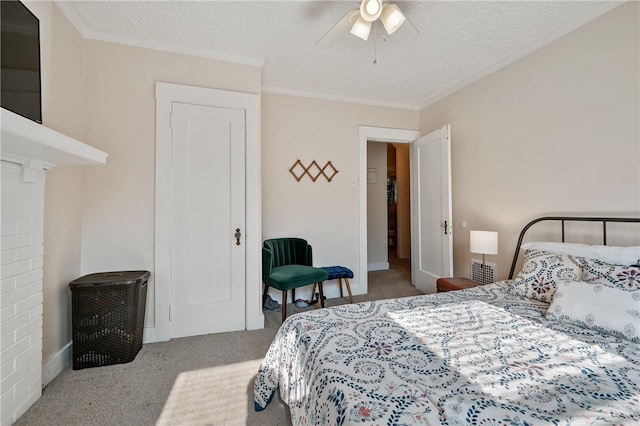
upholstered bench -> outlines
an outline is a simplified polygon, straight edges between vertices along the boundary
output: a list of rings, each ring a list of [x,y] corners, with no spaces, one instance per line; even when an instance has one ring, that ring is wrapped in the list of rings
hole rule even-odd
[[[353,272],[348,268],[341,266],[328,266],[324,267],[319,267],[327,272],[327,280],[331,280],[338,279],[340,292],[340,297],[344,297],[343,294],[342,280],[344,279],[349,296],[350,303],[354,303],[354,302],[350,286],[349,279],[354,277]],[[316,284],[314,284],[312,290],[312,296],[315,294]],[[323,302],[321,299],[320,304],[323,308]]]

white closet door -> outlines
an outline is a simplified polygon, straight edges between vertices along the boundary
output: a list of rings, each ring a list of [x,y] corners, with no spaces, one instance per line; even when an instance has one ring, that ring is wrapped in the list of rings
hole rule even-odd
[[[172,281],[170,316],[172,338],[245,329],[245,161],[245,118],[242,110],[178,103],[173,103],[171,125],[171,173],[172,215],[171,237]],[[236,228],[242,234],[237,245]]]

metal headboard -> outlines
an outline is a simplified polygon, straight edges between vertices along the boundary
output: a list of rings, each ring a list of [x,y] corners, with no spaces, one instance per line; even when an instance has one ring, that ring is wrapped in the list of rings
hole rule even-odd
[[[539,222],[546,221],[561,221],[562,242],[565,242],[565,222],[602,222],[602,244],[607,246],[607,223],[622,223],[627,222],[640,223],[640,218],[621,218],[599,217],[572,217],[550,216],[535,219],[528,223],[522,230],[519,236],[509,274],[509,279],[512,279],[514,274],[522,242],[525,234],[530,227]]]

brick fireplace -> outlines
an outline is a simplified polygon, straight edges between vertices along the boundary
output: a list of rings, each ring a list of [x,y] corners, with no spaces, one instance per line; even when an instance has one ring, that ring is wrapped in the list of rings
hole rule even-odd
[[[44,223],[45,175],[47,169],[56,166],[106,164],[106,154],[94,148],[10,112],[2,108],[1,135],[1,218],[0,323],[0,425],[12,424],[40,398],[42,385],[43,251]]]

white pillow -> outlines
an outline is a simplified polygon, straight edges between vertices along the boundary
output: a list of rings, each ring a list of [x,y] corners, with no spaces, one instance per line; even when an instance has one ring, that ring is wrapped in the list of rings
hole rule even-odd
[[[593,245],[573,243],[549,242],[528,242],[521,245],[522,250],[531,249],[536,249],[558,254],[563,254],[594,259],[599,259],[606,262],[621,265],[631,265],[640,263],[640,246],[621,247],[616,246]]]
[[[610,334],[618,335],[634,342],[640,342],[640,291],[629,292],[618,288],[609,287],[602,285],[583,282],[558,282],[556,291],[552,302],[546,314],[547,319],[570,323]]]

